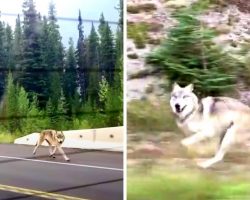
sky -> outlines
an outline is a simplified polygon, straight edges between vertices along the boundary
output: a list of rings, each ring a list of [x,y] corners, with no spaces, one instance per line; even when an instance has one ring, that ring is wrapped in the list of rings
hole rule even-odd
[[[103,12],[106,21],[117,22],[119,18],[119,13],[117,9],[115,9],[119,4],[119,0],[53,0],[56,10],[56,17],[71,18],[78,19],[79,8],[81,10],[81,14],[83,19],[99,20],[101,12]],[[8,16],[4,13],[17,14],[22,14],[22,6],[23,0],[0,0],[0,9],[1,15],[0,20],[10,24],[14,28],[15,24],[16,16]],[[68,45],[69,38],[72,36],[75,46],[78,38],[78,31],[77,29],[78,21],[74,21],[58,20],[58,24],[60,27],[60,31],[62,39],[64,46]],[[36,10],[41,13],[42,16],[46,15],[47,16],[50,0],[34,0],[36,6]],[[90,30],[91,26],[91,22],[83,22],[84,30],[84,35],[88,37]],[[115,33],[117,25],[115,24],[110,24],[111,28]],[[97,31],[98,23],[94,23]]]

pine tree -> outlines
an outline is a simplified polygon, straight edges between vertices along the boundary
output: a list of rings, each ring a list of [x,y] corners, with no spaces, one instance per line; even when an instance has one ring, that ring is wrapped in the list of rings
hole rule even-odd
[[[123,72],[122,68],[123,66],[123,60],[121,57],[119,61],[117,61],[116,71],[114,81],[114,86],[108,90],[107,97],[105,108],[107,117],[106,122],[108,126],[119,126],[123,124],[123,80],[122,76]]]
[[[116,49],[116,58],[115,56],[117,63],[116,61],[116,66],[118,61],[119,63],[119,60],[123,54],[123,2],[124,1],[120,0],[119,7],[118,6],[119,14],[119,20],[117,29],[116,34],[115,51]]]
[[[27,123],[26,128],[25,128],[28,133],[32,133],[32,132],[41,130],[43,128],[42,126],[43,124],[41,123],[42,117],[42,113],[39,108],[39,104],[37,95],[34,92],[31,97],[32,100],[31,101],[27,114]]]
[[[23,59],[23,35],[21,25],[20,17],[19,14],[16,20],[16,23],[14,33],[13,51],[14,57],[14,69],[13,74],[14,80],[18,75],[18,71],[19,71],[21,67],[21,63]]]
[[[58,101],[58,96],[60,95],[61,87],[61,79],[63,71],[63,65],[64,51],[61,39],[62,39],[59,32],[59,27],[57,24],[55,5],[52,3],[50,3],[49,8],[49,14],[48,21],[44,16],[43,24],[42,35],[41,39],[43,64],[44,72],[46,75],[45,81],[47,90],[47,99],[51,98],[54,107],[57,107]]]
[[[57,121],[56,128],[59,130],[68,129],[72,127],[73,121],[73,120],[69,114],[68,115],[69,111],[68,110],[69,106],[66,101],[65,95],[61,92],[59,103],[56,111]]]
[[[102,12],[99,20],[98,32],[100,36],[103,35],[103,32],[105,28],[107,22],[106,22],[103,14]]]
[[[105,108],[107,101],[107,97],[109,90],[109,85],[107,81],[103,75],[99,84],[99,90],[98,94],[100,105],[100,110],[103,111],[105,110]]]
[[[195,83],[196,90],[201,96],[206,95],[216,95],[233,88],[235,81],[235,62],[212,43],[212,39],[214,36],[214,32],[207,28],[200,22],[198,21],[196,17],[188,13],[176,14],[176,18],[179,22],[177,26],[170,31],[168,38],[160,47],[147,58],[148,62],[153,64],[166,72],[168,78],[171,84],[176,81],[184,85],[191,83]]]
[[[18,128],[20,132],[21,132],[25,131],[25,127],[26,128],[28,124],[27,123],[27,114],[29,110],[29,106],[30,102],[29,101],[27,92],[25,91],[23,87],[21,87],[17,86],[16,89],[17,97],[17,101],[18,109],[17,107],[16,113],[18,113]]]
[[[75,94],[77,91],[77,74],[76,65],[75,50],[72,38],[70,38],[69,43],[69,48],[67,52],[65,68],[63,78],[63,93],[65,96],[66,102],[68,107],[67,108],[67,115],[69,120],[72,120],[72,111],[73,103],[72,105],[73,98]]]
[[[78,23],[79,21],[78,28],[79,36],[77,44],[77,49],[76,54],[78,69],[78,84],[80,89],[80,93],[82,101],[85,102],[87,99],[87,95],[88,79],[88,75],[89,77],[87,62],[86,53],[86,42],[84,38],[83,24],[82,23],[81,13],[79,10]]]
[[[6,115],[8,119],[8,126],[7,126],[10,133],[14,133],[16,129],[17,129],[19,125],[18,124],[17,113],[18,108],[16,88],[14,84],[12,75],[13,74],[9,73],[7,81],[6,92]]]
[[[100,77],[99,70],[99,57],[98,50],[99,46],[98,43],[99,39],[94,26],[92,22],[91,32],[88,38],[87,53],[87,62],[89,74],[88,79],[89,83],[87,91],[87,93],[91,103],[91,105],[93,108],[97,106],[98,102],[98,86]]]
[[[48,127],[55,127],[56,125],[55,112],[56,108],[53,105],[51,100],[50,98],[47,102],[45,112],[47,120],[48,121],[47,124]]]
[[[12,70],[13,70],[14,66],[13,49],[13,33],[10,25],[8,23],[5,30],[5,43],[4,47],[5,45],[6,59],[6,68],[9,70],[7,71]]]
[[[6,70],[7,69],[6,62],[6,52],[4,46],[5,32],[5,28],[3,22],[0,21],[0,99],[1,99],[4,93],[5,87]]]
[[[19,80],[21,84],[25,89],[29,93],[36,93],[38,98],[39,106],[44,107],[47,100],[46,82],[43,78],[47,77],[43,74],[44,70],[42,65],[41,46],[40,40],[41,34],[41,25],[33,0],[25,0],[23,4],[23,12],[24,16],[23,29],[24,36],[23,45],[23,56],[24,58],[22,64],[22,68],[23,72]]]
[[[110,85],[113,85],[114,76],[115,64],[115,60],[114,41],[112,32],[110,27],[108,23],[106,22],[100,30],[100,68],[101,72],[105,77]]]
[[[63,68],[64,48],[63,50],[62,38],[59,31],[59,26],[57,23],[56,13],[55,6],[53,3],[50,3],[49,8],[49,18],[48,22],[49,30],[49,41],[51,46],[50,47],[50,56],[49,65],[53,66],[55,70],[62,72]]]

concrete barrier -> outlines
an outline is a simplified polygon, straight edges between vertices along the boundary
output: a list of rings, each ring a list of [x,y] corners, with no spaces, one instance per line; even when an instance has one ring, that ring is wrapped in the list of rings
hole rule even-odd
[[[107,127],[109,128],[89,129],[79,130],[75,130],[63,131],[65,135],[65,140],[63,144],[62,143],[62,147],[74,148],[103,150],[112,151],[123,151],[123,143],[124,127]],[[38,139],[39,135],[39,133],[33,133],[16,139],[14,142],[16,144],[35,145]],[[41,144],[46,146],[48,145],[46,141]]]

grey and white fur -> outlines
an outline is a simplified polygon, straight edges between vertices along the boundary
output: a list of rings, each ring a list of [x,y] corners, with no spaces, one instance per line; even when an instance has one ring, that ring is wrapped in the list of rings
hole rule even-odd
[[[250,142],[250,108],[246,105],[235,99],[227,97],[212,97],[210,96],[199,100],[193,91],[193,85],[191,84],[185,87],[181,87],[175,82],[171,93],[170,104],[173,112],[176,117],[176,121],[179,128],[181,128],[187,137],[181,141],[181,145],[188,146],[209,138],[218,137],[220,138],[218,149],[213,157],[201,162],[196,163],[203,168],[207,168],[220,161],[223,160],[224,156],[231,147],[235,144],[243,144],[248,145]]]
[[[59,151],[63,156],[66,161],[70,161],[70,160],[66,155],[61,146],[65,139],[65,137],[62,131],[50,130],[44,130],[39,134],[39,138],[34,149],[33,154],[35,155],[36,152],[38,147],[45,141],[48,143],[49,147],[49,152],[51,157],[55,157],[54,155],[57,149],[59,150]],[[54,149],[51,147],[54,146]]]

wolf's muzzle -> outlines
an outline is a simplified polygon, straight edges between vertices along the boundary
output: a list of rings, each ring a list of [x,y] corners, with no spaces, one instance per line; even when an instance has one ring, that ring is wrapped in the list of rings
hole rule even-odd
[[[180,113],[181,112],[181,108],[179,104],[175,104],[175,108],[177,113]]]

